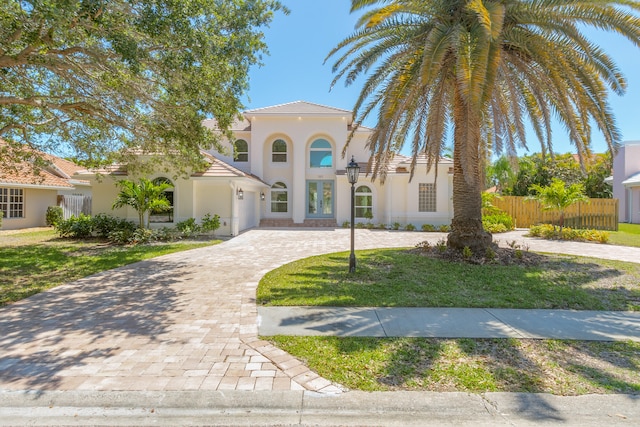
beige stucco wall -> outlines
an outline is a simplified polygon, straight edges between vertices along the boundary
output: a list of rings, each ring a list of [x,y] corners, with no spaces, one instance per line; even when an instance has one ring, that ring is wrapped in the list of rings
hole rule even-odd
[[[46,213],[48,206],[57,206],[57,190],[51,190],[31,188],[23,188],[24,200],[24,218],[2,218],[2,225],[1,229],[6,230],[10,230],[37,227],[42,227],[46,226]],[[5,188],[17,188],[7,186]]]

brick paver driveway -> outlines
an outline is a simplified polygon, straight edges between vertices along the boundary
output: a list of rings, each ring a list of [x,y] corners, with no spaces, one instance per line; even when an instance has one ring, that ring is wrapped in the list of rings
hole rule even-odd
[[[165,256],[98,274],[48,291],[0,309],[0,390],[298,390],[305,389],[326,392],[338,392],[339,388],[311,371],[298,360],[258,338],[255,292],[259,280],[268,271],[292,260],[317,254],[349,250],[349,229],[301,229],[295,230],[253,229],[219,245]],[[531,249],[639,261],[640,249],[591,244],[558,243],[522,238],[522,231],[494,236],[504,244],[512,240],[526,241]],[[446,235],[439,233],[429,233],[357,230],[356,249],[411,246],[426,239],[434,242]]]
[[[250,231],[216,246],[173,254],[115,269],[67,284],[0,309],[0,389],[25,390],[193,390],[206,389],[287,390],[306,389],[329,392],[339,390],[289,355],[257,337],[255,290],[259,280],[269,270],[296,259],[317,254],[349,249],[349,229],[291,230],[259,229]],[[412,233],[358,230],[357,248],[393,246],[410,246],[426,238],[423,233]]]

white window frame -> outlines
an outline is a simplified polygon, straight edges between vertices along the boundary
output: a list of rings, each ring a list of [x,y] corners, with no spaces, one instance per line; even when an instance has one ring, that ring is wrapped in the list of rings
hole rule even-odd
[[[25,218],[25,194],[24,189],[20,188],[0,187],[0,209],[3,213],[3,219],[20,218]]]
[[[271,146],[272,158],[271,156],[272,163],[287,163],[288,159],[288,146],[285,140],[281,138],[274,140]],[[278,143],[281,142],[284,144],[284,151],[275,151],[276,142]]]
[[[309,168],[320,168],[324,169],[333,167],[333,148],[330,142],[323,138],[319,138],[314,140],[310,146],[309,151]],[[313,165],[312,160],[312,153],[327,152],[330,154],[331,162],[329,165]],[[317,143],[325,143],[329,145],[329,147],[314,147],[313,145]]]
[[[234,161],[237,162],[248,162],[249,160],[249,146],[248,142],[244,139],[237,139],[234,144]],[[247,147],[241,151],[238,147],[238,143],[243,143]]]
[[[278,181],[271,186],[270,197],[271,204],[270,209],[271,213],[278,214],[284,214],[289,212],[288,206],[289,196],[288,198],[289,193],[288,188],[284,182]],[[285,206],[285,211],[275,210],[274,212],[274,203],[280,206]],[[285,200],[277,200],[278,194],[282,194],[285,196]]]
[[[369,210],[373,216],[373,191],[369,186],[365,185],[361,185],[356,188],[355,193],[355,198],[354,202],[355,206],[355,218],[366,218],[365,213]],[[359,199],[363,197],[368,197],[370,200],[370,205],[363,205],[358,203]],[[369,191],[361,191],[364,187]]]

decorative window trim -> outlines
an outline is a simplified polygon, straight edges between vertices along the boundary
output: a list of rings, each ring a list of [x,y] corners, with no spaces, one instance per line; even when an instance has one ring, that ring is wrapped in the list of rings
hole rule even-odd
[[[18,188],[0,187],[0,210],[3,214],[3,219],[21,218],[25,218],[25,194],[24,189]]]
[[[431,183],[419,183],[418,196],[418,212],[437,212],[437,190],[435,184]]]
[[[288,159],[288,149],[287,142],[280,138],[274,141],[271,145],[272,157],[272,163],[287,163]],[[277,143],[278,147],[275,147]]]

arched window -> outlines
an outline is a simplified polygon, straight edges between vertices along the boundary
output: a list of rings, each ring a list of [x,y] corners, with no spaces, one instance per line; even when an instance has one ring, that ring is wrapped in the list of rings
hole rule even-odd
[[[285,184],[281,182],[277,182],[271,186],[271,212],[276,213],[284,213],[288,212],[288,192],[287,188]]]
[[[332,159],[332,146],[327,140],[323,139],[317,139],[311,144],[310,149],[310,167],[315,168],[329,168],[333,166]]]
[[[242,139],[237,139],[234,144],[234,160],[237,162],[248,162],[248,142]]]
[[[356,188],[355,197],[355,217],[360,218],[373,218],[373,212],[372,208],[373,204],[373,198],[371,189],[367,186],[360,186]]]
[[[277,163],[282,162],[287,163],[287,145],[285,141],[281,139],[277,139],[279,140],[274,141],[272,145],[272,162]]]
[[[157,185],[165,183],[171,186],[164,191],[165,196],[169,202],[170,206],[170,209],[165,211],[156,211],[152,210],[150,213],[149,220],[150,223],[168,223],[173,222],[174,212],[174,185],[168,178],[164,177],[159,177],[155,179],[154,178],[153,183]]]

